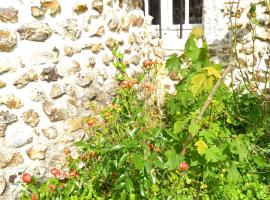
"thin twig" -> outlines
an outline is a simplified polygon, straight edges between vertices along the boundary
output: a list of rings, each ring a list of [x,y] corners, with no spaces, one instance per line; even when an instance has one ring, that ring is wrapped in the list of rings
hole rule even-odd
[[[231,66],[228,66],[222,74],[221,78],[219,79],[213,88],[204,104],[199,114],[196,118],[195,123],[198,124],[199,124],[203,116],[213,99],[213,98],[217,91],[224,79],[227,75],[229,72],[234,70],[234,66],[230,65]],[[187,138],[183,144],[183,147],[181,153],[183,155],[185,154],[187,149],[187,145],[192,141],[193,137],[191,133],[189,133]]]

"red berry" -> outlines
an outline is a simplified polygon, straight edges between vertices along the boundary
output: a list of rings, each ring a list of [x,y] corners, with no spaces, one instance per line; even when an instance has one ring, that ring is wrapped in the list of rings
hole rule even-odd
[[[21,178],[24,183],[30,183],[32,180],[32,176],[28,173],[23,173],[22,177]]]
[[[51,174],[56,177],[59,173],[59,170],[56,168],[52,168],[51,170]]]
[[[31,198],[31,200],[37,200],[37,195],[35,193]]]
[[[179,167],[182,171],[186,171],[187,170],[189,166],[188,165],[184,160],[183,162],[181,162]]]
[[[155,147],[153,143],[150,143],[149,145],[149,149],[152,150],[154,150],[154,146]]]

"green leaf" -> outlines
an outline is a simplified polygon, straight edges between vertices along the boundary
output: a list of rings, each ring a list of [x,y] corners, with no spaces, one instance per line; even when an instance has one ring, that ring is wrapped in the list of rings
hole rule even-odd
[[[232,142],[230,147],[230,151],[234,154],[238,155],[239,156],[239,160],[242,161],[243,161],[248,157],[249,153],[249,152],[244,142],[243,141],[243,137],[244,136],[240,135],[236,137]]]
[[[196,142],[195,145],[197,148],[198,153],[201,155],[203,155],[207,149],[208,147],[208,145],[202,140],[200,140]]]
[[[144,164],[142,158],[143,157],[136,154],[132,154],[131,157],[131,162],[134,164],[135,168],[136,168],[141,171],[145,170],[144,169]]]
[[[230,182],[235,183],[239,182],[240,180],[240,175],[236,167],[237,166],[231,166],[233,167],[229,169],[228,172],[227,177]]]
[[[255,156],[253,159],[255,163],[256,163],[258,167],[263,168],[261,167],[266,167],[267,165],[267,163],[265,159],[259,156]]]
[[[225,158],[223,154],[223,149],[219,148],[215,146],[208,148],[205,152],[205,157],[208,162],[218,162],[224,160]]]
[[[249,12],[251,14],[256,12],[256,4],[254,3],[252,4],[251,4]]]
[[[193,120],[192,122],[191,120],[191,123],[188,128],[189,130],[189,134],[190,132],[193,136],[196,135],[199,131],[201,127],[200,126],[200,125]]]
[[[174,125],[174,129],[173,130],[174,134],[179,134],[182,130],[185,124],[185,122],[183,121],[176,121]]]
[[[126,188],[129,193],[132,193],[134,190],[134,188],[132,180],[130,178],[126,178],[125,181]]]
[[[166,67],[167,67],[169,71],[174,71],[172,70],[178,71],[179,71],[179,70],[181,67],[181,63],[179,59],[176,54],[174,54],[170,56],[166,61]]]
[[[124,154],[123,154],[120,159],[118,164],[118,168],[121,168],[127,159],[128,155],[128,153]]]
[[[172,150],[165,152],[166,157],[167,159],[167,163],[166,163],[169,169],[170,170],[174,170],[180,163],[180,162],[184,160],[184,156],[177,154],[175,150],[173,148]]]
[[[140,192],[141,196],[145,197],[146,196],[144,187],[141,183],[139,187],[140,188]]]
[[[115,189],[116,190],[122,190],[126,185],[126,183],[124,182],[122,182],[116,186]]]

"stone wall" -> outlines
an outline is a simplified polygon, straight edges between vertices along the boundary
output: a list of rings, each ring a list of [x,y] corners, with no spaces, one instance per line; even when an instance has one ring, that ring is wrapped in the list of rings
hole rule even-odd
[[[266,2],[270,2],[265,0],[241,0],[238,9],[236,1],[232,1],[224,0],[220,1],[210,0],[206,0],[204,4],[204,28],[207,41],[210,45],[210,49],[213,56],[216,56],[217,60],[222,62],[223,66],[233,65],[236,66],[233,75],[235,86],[243,81],[243,78],[249,81],[256,92],[263,94],[270,95],[269,82],[270,59],[270,7],[267,8]],[[252,19],[249,13],[251,3],[256,3],[256,21],[257,25],[251,24]],[[233,37],[231,29],[236,27],[237,39],[236,51],[232,46]],[[237,52],[238,62],[236,62],[236,58],[232,55],[232,50]],[[228,17],[231,13],[233,24],[232,26]],[[227,80],[228,84],[232,79],[230,75]],[[256,31],[252,31],[253,28]]]
[[[99,107],[109,102],[118,83],[115,79],[116,70],[112,63],[114,59],[112,55],[112,49],[119,44],[119,51],[124,53],[124,62],[127,67],[127,74],[135,74],[140,71],[140,67],[144,59],[162,59],[164,55],[157,34],[150,32],[149,21],[144,20],[143,12],[139,9],[140,4],[136,1],[125,1],[101,0],[0,0],[0,7],[0,199],[16,199],[21,172],[27,171],[42,179],[46,176],[52,167],[63,167],[65,162],[64,149],[71,146],[73,141],[80,140],[85,137],[83,122],[84,117],[93,114],[93,110],[89,109],[89,104]]]

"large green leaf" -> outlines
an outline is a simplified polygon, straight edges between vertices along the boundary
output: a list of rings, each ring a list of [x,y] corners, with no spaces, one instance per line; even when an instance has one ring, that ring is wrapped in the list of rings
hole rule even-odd
[[[173,148],[172,150],[165,152],[165,154],[167,158],[167,163],[166,163],[170,171],[171,170],[172,170],[176,168],[180,163],[180,162],[184,160],[184,156],[177,154],[175,150]]]
[[[192,82],[191,80],[192,85],[192,89],[191,87],[192,93],[194,96],[195,97],[202,93],[207,82],[207,74],[205,73],[201,73],[197,75],[196,74],[193,78],[192,76]]]
[[[136,168],[141,171],[145,170],[144,169],[143,157],[136,154],[132,154],[131,157],[131,162],[134,164],[135,168]]]
[[[179,70],[181,67],[181,63],[179,59],[176,54],[174,54],[170,56],[166,61],[166,67],[167,67],[169,71],[179,71]]]

